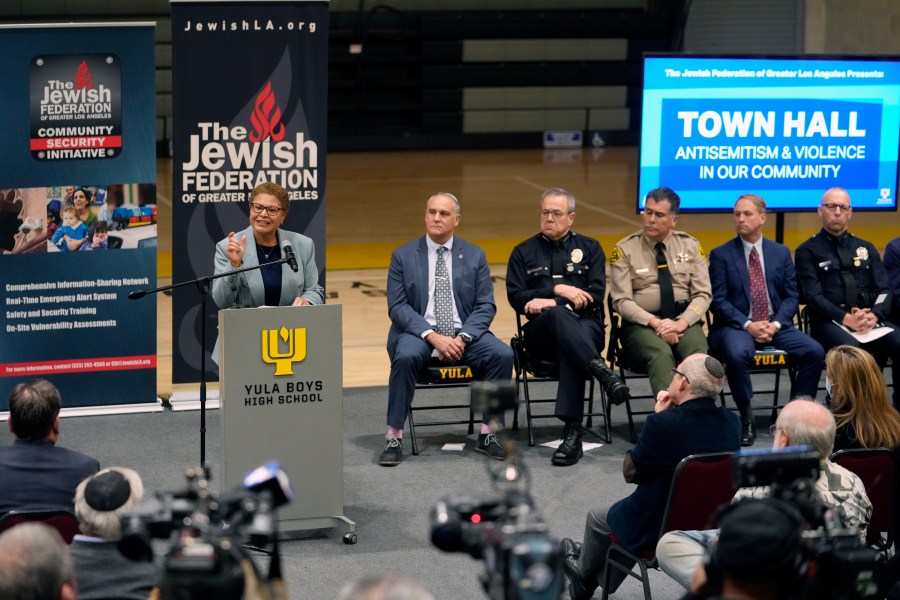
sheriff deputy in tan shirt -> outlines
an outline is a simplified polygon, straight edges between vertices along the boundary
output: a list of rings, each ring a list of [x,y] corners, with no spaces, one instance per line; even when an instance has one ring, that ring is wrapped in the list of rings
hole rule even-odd
[[[707,261],[698,240],[684,232],[675,230],[680,206],[680,197],[672,190],[663,186],[647,193],[642,219],[642,229],[617,243],[610,258],[611,268],[610,292],[614,310],[622,316],[621,342],[629,365],[646,365],[653,393],[667,389],[672,379],[676,365],[693,353],[708,353],[707,339],[702,329],[702,321],[711,301],[711,287]],[[665,277],[671,280],[671,294],[666,298]]]

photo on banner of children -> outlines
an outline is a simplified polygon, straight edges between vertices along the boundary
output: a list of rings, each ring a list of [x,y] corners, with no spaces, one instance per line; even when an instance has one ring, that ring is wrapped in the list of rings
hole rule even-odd
[[[126,184],[122,185],[67,185],[51,187],[0,189],[0,254],[17,254],[55,252],[92,251],[114,249],[155,248],[157,241],[157,225],[156,188],[155,184]]]

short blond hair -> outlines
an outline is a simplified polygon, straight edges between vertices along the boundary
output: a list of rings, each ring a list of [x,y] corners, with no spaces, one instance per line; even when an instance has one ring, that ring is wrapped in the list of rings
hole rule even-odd
[[[755,194],[747,193],[748,194],[743,194],[736,200],[735,205],[742,200],[747,200],[751,202],[758,210],[762,214],[766,213],[767,206],[765,200],[761,197]]]

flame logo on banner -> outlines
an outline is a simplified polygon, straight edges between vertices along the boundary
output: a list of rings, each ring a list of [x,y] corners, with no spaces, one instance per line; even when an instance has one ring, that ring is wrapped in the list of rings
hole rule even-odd
[[[276,364],[275,376],[293,375],[293,363],[305,360],[307,351],[306,344],[306,328],[295,328],[290,330],[282,326],[280,330],[262,330],[262,359],[268,364]],[[280,340],[287,345],[287,351],[281,352],[279,348]]]
[[[85,59],[79,66],[77,70],[74,86],[76,90],[85,89],[93,89],[94,85]]]
[[[261,142],[271,135],[272,141],[280,141],[284,138],[285,132],[284,126],[281,122],[281,109],[276,106],[276,101],[270,80],[256,99],[253,111],[250,118],[255,130],[248,135],[251,142]]]

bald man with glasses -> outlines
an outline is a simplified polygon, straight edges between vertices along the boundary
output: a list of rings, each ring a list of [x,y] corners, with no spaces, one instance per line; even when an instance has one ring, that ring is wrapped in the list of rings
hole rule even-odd
[[[851,198],[845,189],[834,187],[825,192],[818,210],[822,223],[821,231],[799,246],[795,254],[796,269],[802,302],[806,302],[810,325],[810,334],[827,351],[832,347],[844,344],[862,348],[873,354],[880,365],[884,366],[889,356],[893,363],[893,381],[900,381],[900,329],[889,321],[893,295],[885,269],[878,252],[873,244],[857,237],[847,230],[852,215]],[[895,407],[900,407],[900,386],[894,386],[893,401]]]

